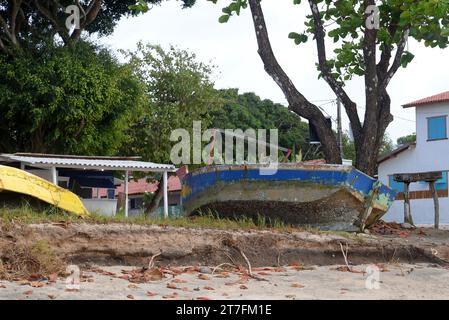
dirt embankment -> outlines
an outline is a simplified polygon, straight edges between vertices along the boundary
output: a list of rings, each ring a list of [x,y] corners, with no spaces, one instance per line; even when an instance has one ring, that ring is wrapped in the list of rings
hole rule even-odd
[[[340,245],[347,246],[349,263],[358,264],[384,262],[402,262],[406,263],[427,262],[446,263],[449,259],[449,231],[435,231],[429,230],[412,232],[405,238],[361,234],[355,235],[305,232],[247,231],[230,231],[210,229],[195,229],[124,224],[38,224],[30,225],[16,224],[0,231],[0,250],[12,244],[31,244],[40,240],[45,240],[57,255],[73,263],[91,262],[106,265],[147,265],[151,257],[159,253],[158,263],[162,265],[217,265],[223,263],[246,264],[242,252],[254,266],[273,266],[300,263],[306,265],[326,265],[345,264]]]

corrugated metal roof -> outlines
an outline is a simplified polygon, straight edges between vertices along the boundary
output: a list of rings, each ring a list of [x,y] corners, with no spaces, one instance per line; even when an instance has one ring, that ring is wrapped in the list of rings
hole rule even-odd
[[[449,91],[428,97],[412,102],[403,105],[404,108],[422,106],[436,103],[447,102],[449,101]]]
[[[65,158],[62,156],[56,157],[53,155],[46,156],[42,155],[37,156],[12,154],[1,154],[0,158],[9,162],[21,162],[31,166],[44,167],[51,167],[53,166],[61,168],[78,168],[100,170],[98,169],[112,170],[149,171],[174,171],[176,167],[172,165],[160,164],[149,162],[130,160],[120,160],[116,158],[113,160],[105,158],[103,159],[93,159],[89,157],[85,158],[79,157],[75,158],[69,157]]]

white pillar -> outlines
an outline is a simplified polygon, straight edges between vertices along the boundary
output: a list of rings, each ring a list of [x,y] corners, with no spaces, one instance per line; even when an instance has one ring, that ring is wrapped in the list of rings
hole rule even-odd
[[[128,183],[129,175],[128,171],[125,171],[125,186],[124,190],[125,194],[125,216],[128,217],[128,201],[129,203],[128,194]]]
[[[164,171],[163,176],[163,188],[164,206],[164,218],[168,219],[168,176],[166,171]]]
[[[20,164],[20,166],[21,170],[25,170],[25,165],[22,161]]]
[[[56,167],[51,167],[51,172],[52,182],[53,184],[58,185],[58,181],[56,180],[58,180],[57,176],[57,172]]]

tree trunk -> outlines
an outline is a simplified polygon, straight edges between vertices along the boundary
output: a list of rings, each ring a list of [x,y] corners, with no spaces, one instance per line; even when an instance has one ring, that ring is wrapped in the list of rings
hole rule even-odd
[[[163,197],[164,190],[163,189],[163,177],[162,175],[158,182],[158,188],[151,202],[146,209],[146,214],[148,218],[153,218],[157,217],[158,213],[158,209],[161,201]]]
[[[317,134],[320,140],[325,158],[328,163],[332,163],[341,164],[342,160],[340,154],[337,141],[331,128],[327,128],[326,119],[319,108],[306,99],[297,89],[291,80],[278,62],[271,46],[263,12],[260,4],[260,0],[250,0],[249,3],[253,18],[253,22],[255,30],[258,46],[258,53],[264,65],[265,72],[272,77],[275,82],[283,92],[287,100],[291,110],[300,116],[309,120],[316,128]]]

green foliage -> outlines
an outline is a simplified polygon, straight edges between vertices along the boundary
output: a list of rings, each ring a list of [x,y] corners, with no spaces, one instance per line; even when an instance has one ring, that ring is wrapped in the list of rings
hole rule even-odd
[[[163,0],[136,0],[130,0],[126,2],[135,2],[132,4],[127,3],[127,6],[129,10],[131,10],[134,15],[148,12],[149,9],[150,11],[150,5],[160,4]],[[193,6],[196,2],[196,0],[182,0],[183,4],[182,7],[185,8],[189,8]]]
[[[424,42],[425,46],[445,48],[449,45],[449,0],[422,0],[418,1],[404,0],[387,0],[378,5],[380,17],[377,35],[377,43],[379,50],[383,51],[387,47],[397,45],[401,40],[401,33],[408,29],[410,37]],[[362,76],[365,72],[365,68],[363,56],[363,40],[368,16],[364,12],[364,1],[358,0],[335,1],[329,0],[315,0],[321,12],[323,23],[326,27],[327,35],[334,43],[334,57],[328,58],[328,66],[331,70],[331,75],[342,84],[346,81],[352,79],[353,75]],[[305,23],[305,27],[302,32],[291,32],[287,35],[298,45],[312,39],[315,29],[313,17],[309,14]],[[223,8],[224,15],[218,20],[222,23],[227,22],[233,14],[239,15],[241,10],[247,8],[247,0],[232,0],[229,5]],[[405,51],[401,59],[401,64],[404,68],[413,60],[414,56],[411,52]],[[294,5],[300,4],[301,0],[293,0]],[[216,4],[218,0],[207,0]]]
[[[388,134],[389,133],[386,133],[383,138],[379,151],[378,156],[381,157],[393,151],[394,147],[393,142]]]
[[[203,128],[207,128],[211,121],[209,113],[220,106],[220,100],[210,77],[214,67],[199,62],[194,54],[172,47],[166,51],[159,46],[147,45],[140,43],[136,52],[126,52],[135,73],[144,84],[147,96],[143,114],[128,130],[132,138],[123,148],[123,152],[127,154],[137,154],[156,162],[168,162],[170,158],[170,151],[173,144],[170,140],[170,134],[175,129],[182,128],[192,132],[193,121],[201,119]]]
[[[345,133],[344,133],[342,138],[343,142],[343,149],[344,159],[349,159],[355,162],[356,158],[356,152],[354,142],[350,140],[349,135]],[[380,157],[385,155],[392,151],[393,151],[394,148],[393,143],[391,139],[388,134],[385,134],[382,142],[380,147],[378,156]]]
[[[344,133],[343,134],[342,138],[343,146],[343,158],[346,159],[352,160],[354,164],[356,157],[355,145],[353,141],[352,142],[348,134]]]
[[[449,0],[425,0],[421,1],[399,0],[382,1],[378,7],[380,16],[377,37],[378,48],[382,51],[387,47],[396,45],[400,42],[403,31],[409,29],[409,36],[419,41],[424,41],[425,46],[445,48],[449,43],[445,29],[449,22]],[[363,34],[366,28],[366,15],[364,15],[364,2],[359,0],[337,1],[318,1],[322,6],[324,25],[331,26],[327,34],[338,46],[333,50],[336,55],[330,62],[335,78],[341,82],[351,79],[353,75],[363,75],[365,69],[363,57]],[[411,52],[405,51],[401,59],[401,64],[404,68],[413,60],[414,56]],[[310,14],[306,23],[306,33],[313,33],[314,27],[312,16]],[[396,32],[391,32],[396,28]]]
[[[106,36],[112,34],[117,23],[123,17],[136,12],[130,12],[130,7],[140,11],[147,11],[149,6],[160,5],[164,0],[139,0],[136,4],[136,0],[81,0],[77,1],[71,0],[42,0],[36,1],[0,0],[0,15],[2,19],[0,25],[0,52],[10,55],[16,55],[22,50],[38,50],[43,42],[52,41],[56,43],[63,41],[66,45],[80,40],[84,31],[89,35]],[[66,21],[70,14],[65,12],[67,7],[76,3],[80,9],[80,29],[72,32],[67,29]],[[194,6],[195,0],[181,0],[183,8]]]
[[[0,56],[0,132],[1,136],[0,147],[1,152],[15,152],[19,151],[72,154],[114,154],[126,137],[122,130],[137,112],[141,102],[143,91],[137,78],[132,75],[129,67],[120,65],[108,51],[83,42],[67,47],[59,47],[48,43],[39,50],[38,54],[25,53],[15,58]]]
[[[232,0],[230,4],[222,9],[223,15],[219,17],[219,22],[222,23],[226,23],[233,14],[235,14],[239,16],[242,9],[246,9],[248,5],[247,0]],[[207,0],[214,3],[215,5],[217,2],[217,0]]]
[[[409,143],[416,142],[416,133],[411,134],[406,136],[400,137],[397,140],[397,145],[403,145]]]
[[[295,44],[297,44],[304,43],[308,41],[308,36],[305,34],[299,34],[295,32],[291,32],[288,37],[291,39],[294,39]]]
[[[213,118],[211,126],[215,128],[226,129],[241,129],[244,131],[249,128],[256,129],[279,129],[279,145],[283,147],[298,150],[303,150],[307,149],[308,125],[302,121],[300,117],[290,111],[283,105],[274,103],[270,100],[261,100],[260,97],[253,93],[238,94],[238,89],[227,89],[220,92],[225,102],[224,106],[211,114]]]

